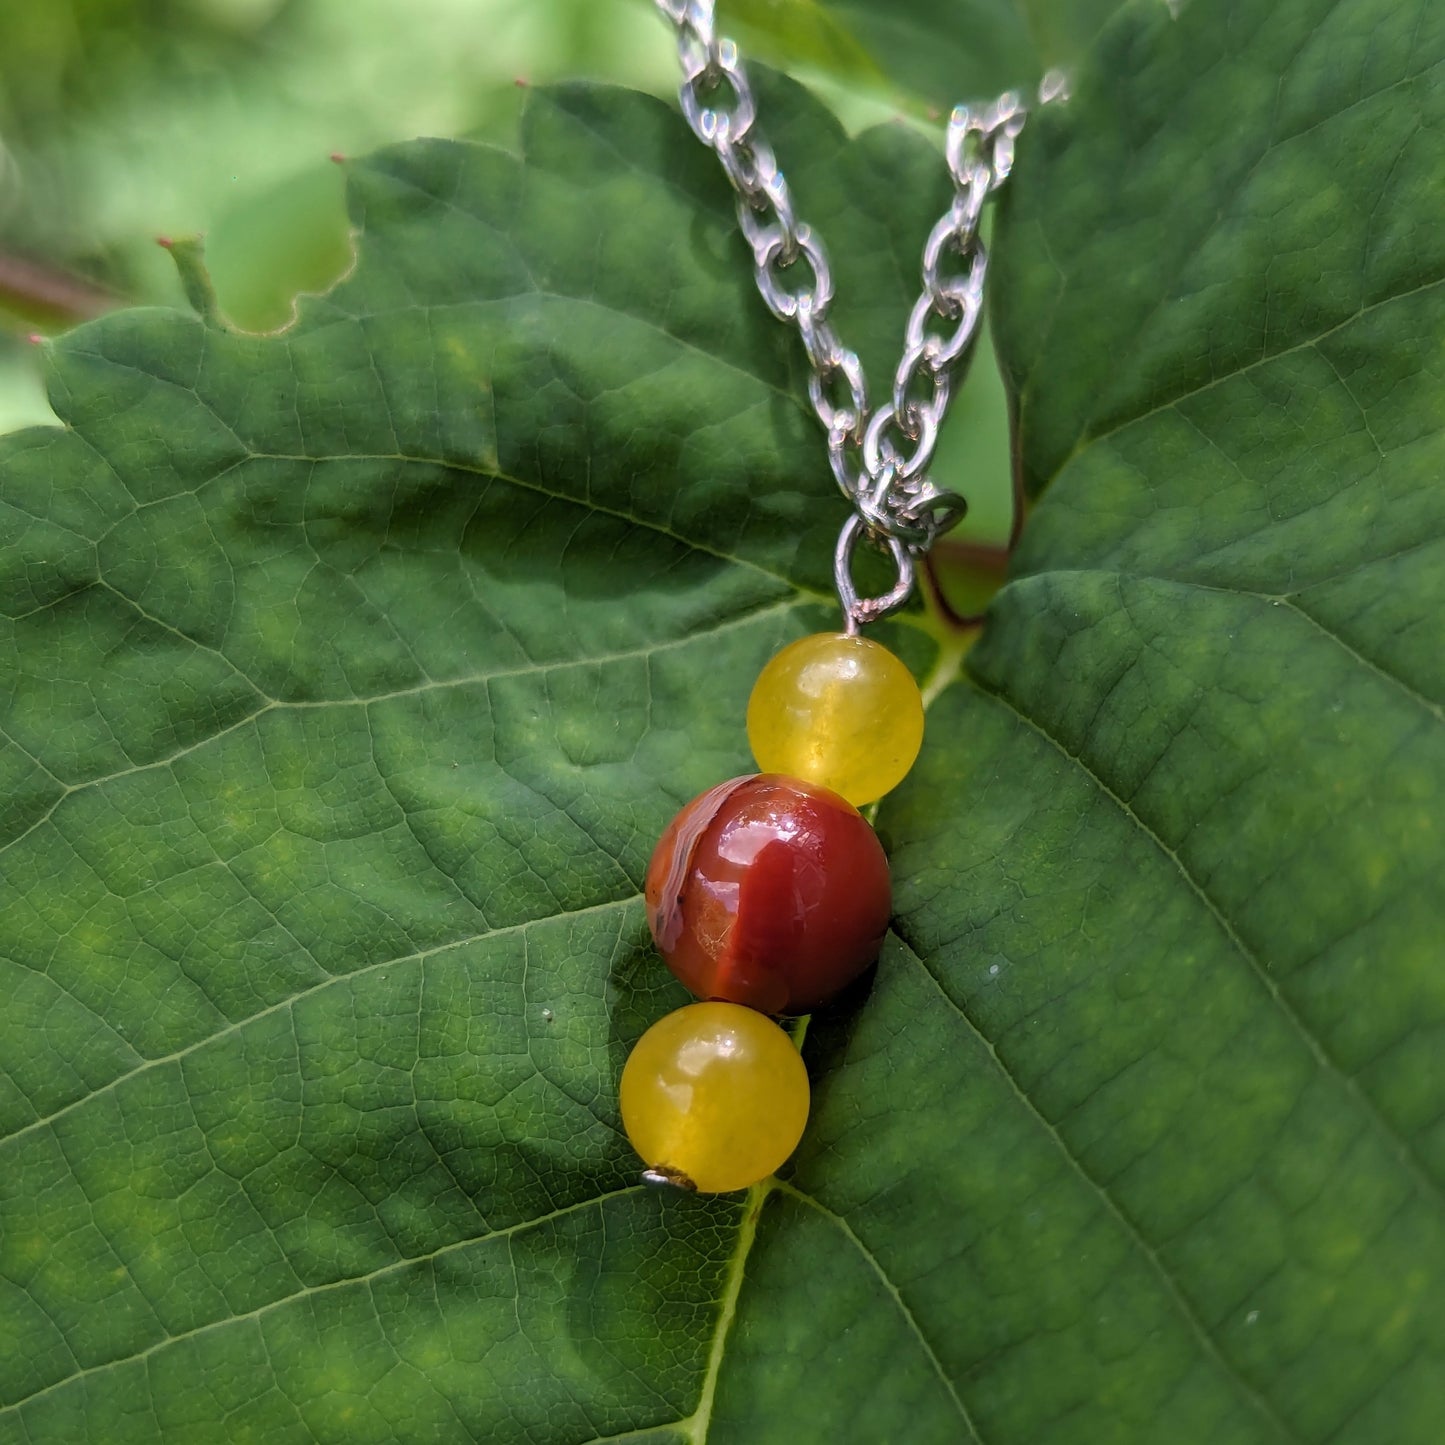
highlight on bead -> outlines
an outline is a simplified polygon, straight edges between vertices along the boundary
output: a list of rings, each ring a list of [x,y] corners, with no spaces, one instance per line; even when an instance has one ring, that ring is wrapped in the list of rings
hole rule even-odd
[[[644,883],[647,918],[659,950],[672,972],[698,997],[740,1003],[770,1014],[803,1014],[828,1001],[860,975],[878,955],[891,913],[891,882],[886,856],[868,821],[844,798],[822,787],[779,775],[762,774],[731,779],[697,796],[676,815],[655,848]]]
[[[806,1124],[811,1097],[806,1069],[790,1037],[762,1013],[730,1002],[703,1002],[675,1010],[651,1026],[637,1042],[624,1067],[620,1087],[620,1108],[626,1134],[646,1166],[646,1179],[708,1194],[744,1189],[776,1172],[796,1148]]]
[[[764,667],[752,691],[747,710],[747,735],[760,770],[790,775],[835,791],[857,808],[877,800],[903,780],[917,756],[923,739],[924,713],[920,691],[909,669],[890,651],[872,640],[841,633],[818,633],[784,646]]]

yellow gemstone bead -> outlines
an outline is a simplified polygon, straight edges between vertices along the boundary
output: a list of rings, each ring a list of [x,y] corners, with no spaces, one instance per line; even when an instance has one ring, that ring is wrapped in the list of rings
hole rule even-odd
[[[784,648],[769,661],[756,681],[747,710],[747,731],[754,756],[761,771],[781,773],[829,788],[857,807],[873,802],[899,784],[912,765],[923,742],[924,714],[920,691],[909,670],[894,654],[871,640],[839,633],[821,633],[805,637]]]
[[[806,1070],[790,1038],[766,1016],[736,1003],[708,1002],[689,1005],[663,1017],[643,1034],[626,1062],[620,1084],[620,1110],[628,1138],[648,1166],[708,1194],[743,1189],[773,1173],[795,1149],[806,1123],[810,1094]]]

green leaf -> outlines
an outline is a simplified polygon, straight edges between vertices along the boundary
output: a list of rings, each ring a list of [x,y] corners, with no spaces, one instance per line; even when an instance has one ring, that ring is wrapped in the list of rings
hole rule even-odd
[[[846,26],[835,17],[825,0],[735,0],[725,6],[721,22],[747,39],[748,49],[778,60],[802,65],[839,82],[874,90],[887,82],[877,63]]]
[[[1445,978],[1439,966],[1444,679],[1435,624],[1445,600],[1445,494],[1440,485],[1445,248],[1438,228],[1444,27],[1436,6],[1294,2],[1133,8],[1106,35],[1067,108],[1035,117],[996,244],[1001,353],[1018,393],[1022,472],[1043,499],[970,671],[979,689],[948,696],[934,721],[974,738],[965,855],[981,860],[945,903],[921,789],[895,810],[904,933],[963,1008],[1118,1222],[1115,1237],[1170,1323],[1132,1365],[1139,1411],[1119,1438],[1419,1441],[1435,1438],[1442,1371]],[[1090,1324],[1119,1320],[1116,1289],[1092,1300]]]
[[[1007,88],[1033,86],[1048,67],[1074,63],[1120,0],[866,0],[724,0],[723,21],[776,60],[808,66],[829,77],[874,90],[884,78],[898,102],[944,114],[959,102],[981,100]]]
[[[155,236],[203,233],[210,239],[217,291],[225,313],[255,330],[285,323],[292,294],[333,278],[343,212],[326,157],[337,149],[354,156],[403,135],[513,134],[520,77],[536,82],[586,73],[662,92],[675,90],[675,62],[653,5],[617,0],[415,0],[401,26],[393,0],[67,0],[0,6],[0,130],[6,161],[0,172],[0,226],[7,248],[104,281],[116,294],[147,302],[181,302],[170,268],[153,244]]]
[[[1176,20],[1155,4],[1127,8],[1101,41],[1067,109],[1031,122],[997,248],[1002,353],[1020,394],[1022,462],[1038,500],[1015,573],[960,678],[961,638],[940,650],[924,759],[878,817],[896,866],[898,919],[869,998],[811,1022],[814,1120],[786,1177],[738,1201],[645,1194],[615,1122],[614,1081],[631,1038],[681,996],[647,946],[636,887],[656,832],[691,792],[747,766],[741,719],[752,674],[779,641],[822,624],[837,502],[804,404],[797,347],[754,298],[723,185],[676,117],[643,97],[575,88],[533,98],[520,162],[478,146],[418,143],[349,167],[358,270],[281,337],[243,337],[170,312],[122,313],[55,345],[52,397],[65,426],[3,443],[0,927],[0,1443],[83,1441],[986,1441],[990,1445],[1434,1442],[1445,1353],[1445,1114],[1440,966],[1441,580],[1438,155],[1440,25],[1423,1],[1287,0],[1271,9],[1197,1]],[[859,342],[876,386],[901,329],[919,245],[939,204],[936,156],[899,127],[850,143],[792,87],[770,86],[763,105],[801,201],[837,257],[840,331]],[[922,668],[932,649],[909,624],[892,638]]]
[[[115,314],[54,347],[51,396],[67,430],[26,432],[4,443],[3,928],[0,1123],[0,1439],[391,1438],[583,1439],[695,1409],[741,1204],[645,1194],[616,1120],[615,1078],[630,1040],[681,994],[646,948],[638,886],[656,832],[689,794],[747,765],[742,723],[748,678],[780,642],[818,620],[840,506],[801,399],[803,371],[787,334],[763,312],[739,253],[728,189],[668,107],[638,95],[572,89],[532,101],[522,162],[479,146],[422,142],[350,168],[360,259],[356,274],[279,337],[232,335],[210,320],[154,311]],[[815,104],[781,82],[766,88],[780,138],[796,127],[813,140],[798,189],[852,253],[838,271],[854,298],[839,317],[870,355],[896,348],[905,308],[863,283],[896,274],[943,198],[934,155],[917,137],[892,128],[851,144]],[[884,205],[899,177],[917,179],[903,208]]]

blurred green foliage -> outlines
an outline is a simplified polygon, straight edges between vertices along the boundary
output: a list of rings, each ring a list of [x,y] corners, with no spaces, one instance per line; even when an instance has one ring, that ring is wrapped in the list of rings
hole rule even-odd
[[[417,133],[507,135],[517,107],[515,80],[588,73],[654,89],[670,80],[666,40],[647,8],[631,0],[356,0],[12,0],[0,10],[0,330],[8,335],[0,382],[0,429],[46,414],[20,336],[60,328],[96,310],[95,286],[119,302],[178,302],[173,269],[154,241],[158,235],[204,232],[221,302],[236,323],[258,329],[285,323],[294,293],[326,284],[348,256],[338,177],[326,159]]]
[[[156,238],[202,233],[220,305],[235,325],[268,330],[287,323],[296,293],[324,288],[350,262],[339,172],[328,159],[418,134],[478,136],[510,144],[522,92],[516,84],[587,75],[665,94],[675,89],[673,48],[647,0],[310,0],[8,0],[0,9],[0,431],[50,418],[29,333],[58,331],[113,304],[184,304],[175,271]],[[724,0],[722,19],[756,54],[804,73],[854,128],[901,112],[922,118],[928,109],[918,92],[891,82],[852,32],[847,8],[822,0]],[[960,401],[940,461],[974,497],[973,535],[999,539],[1008,531],[1003,392],[990,363]]]

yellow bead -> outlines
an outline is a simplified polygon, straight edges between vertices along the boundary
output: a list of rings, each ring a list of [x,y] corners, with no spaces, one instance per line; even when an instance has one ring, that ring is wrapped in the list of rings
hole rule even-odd
[[[921,746],[925,720],[919,688],[905,665],[887,649],[865,638],[820,632],[786,646],[768,662],[756,682],[747,709],[747,731],[754,756],[761,771],[781,773],[829,788],[857,807],[873,802],[896,786],[908,772]]]
[[[773,1173],[788,1158],[802,1136],[810,1103],[806,1069],[790,1038],[766,1016],[748,1008],[727,1002],[705,1002],[684,1007],[660,1019],[639,1040],[625,1064],[620,1084],[620,1109],[629,1140],[647,1165],[705,1193],[743,1189]]]

